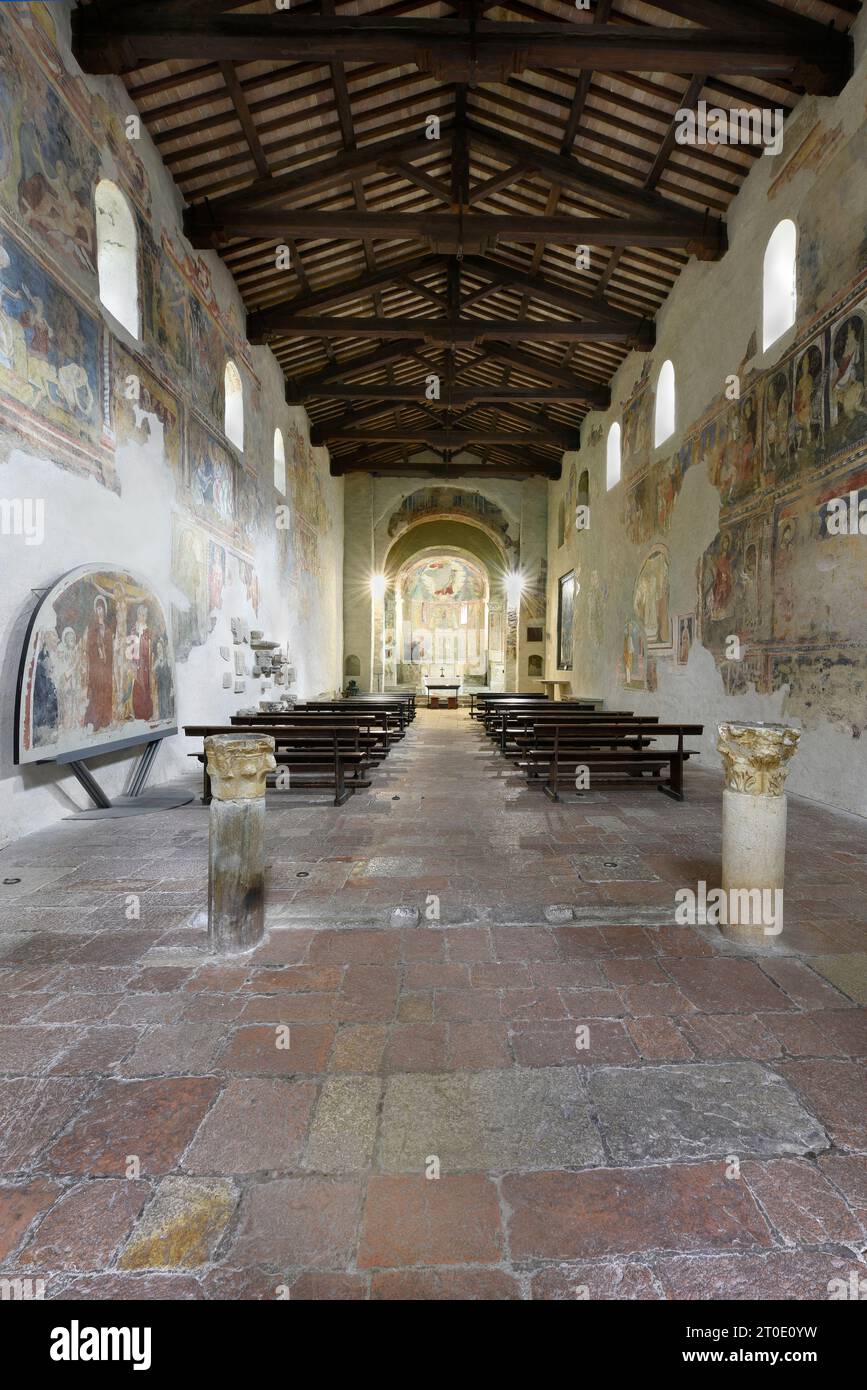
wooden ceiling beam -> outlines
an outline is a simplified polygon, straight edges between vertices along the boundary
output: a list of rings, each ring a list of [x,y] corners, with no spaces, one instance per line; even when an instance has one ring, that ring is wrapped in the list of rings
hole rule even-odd
[[[217,246],[223,238],[248,237],[283,241],[287,236],[316,239],[361,241],[367,238],[425,240],[441,251],[486,249],[499,238],[507,241],[599,246],[642,246],[680,249],[706,260],[720,258],[727,246],[724,223],[711,218],[697,224],[694,214],[679,211],[664,217],[586,217],[558,215],[403,212],[360,212],[351,208],[336,212],[318,212],[307,209],[246,208],[241,202],[232,207],[209,204],[188,209],[185,215],[185,233],[196,248]]]
[[[420,338],[425,341],[443,343],[470,343],[495,338],[517,341],[603,342],[628,342],[634,335],[617,322],[566,322],[562,320],[443,318],[369,316],[365,317],[328,317],[298,314],[274,310],[271,322],[270,336],[377,338],[383,341]]]
[[[358,62],[368,58],[398,66],[411,63],[441,80],[462,83],[499,82],[528,68],[550,67],[571,71],[589,70],[772,75],[786,77],[811,92],[828,95],[840,92],[852,73],[853,45],[848,36],[818,24],[772,24],[758,29],[657,27],[637,24],[580,25],[541,21],[509,23],[459,18],[409,19],[368,16],[317,17],[285,11],[257,15],[215,13],[210,0],[179,0],[170,7],[152,0],[140,0],[121,11],[102,12],[95,4],[73,11],[73,53],[85,72],[118,73],[146,64],[168,60]]]
[[[555,447],[565,450],[579,448],[579,431],[567,432],[563,442],[546,431],[537,429],[530,431],[489,431],[469,428],[462,431],[413,426],[407,426],[402,429],[368,427],[364,429],[326,424],[311,429],[311,443],[317,446],[339,441],[374,444],[389,443],[419,447],[423,446],[458,452],[472,444],[490,447],[497,445]]]
[[[584,295],[548,281],[541,275],[524,274],[490,258],[467,256],[462,260],[466,271],[492,278],[491,292],[499,287],[525,291],[535,298],[553,305],[581,318],[621,325],[627,345],[643,351],[651,349],[655,344],[655,326],[653,321],[622,311],[599,296]]]
[[[279,329],[275,327],[281,313],[290,312],[294,314],[330,308],[370,295],[374,291],[385,288],[417,273],[435,269],[443,264],[437,256],[425,255],[380,267],[373,273],[368,273],[349,281],[265,307],[247,315],[247,338],[252,343],[263,343]]]
[[[540,387],[532,388],[513,386],[505,388],[470,384],[449,390],[448,398],[432,401],[427,400],[425,381],[413,384],[349,385],[337,384],[321,388],[321,398],[345,401],[397,401],[411,404],[424,403],[435,409],[479,403],[502,404],[516,403],[559,404],[574,404],[603,409],[602,401],[608,399],[609,392],[607,387],[576,383],[574,387]],[[309,398],[308,393],[298,391],[300,398]]]
[[[414,349],[422,349],[425,345],[422,339],[412,343],[403,342],[390,348],[379,348],[372,352],[357,356],[318,373],[308,373],[298,377],[287,379],[287,400],[292,404],[312,395],[327,395],[326,387],[332,383],[342,381],[347,377],[366,370],[377,369],[411,354]]]

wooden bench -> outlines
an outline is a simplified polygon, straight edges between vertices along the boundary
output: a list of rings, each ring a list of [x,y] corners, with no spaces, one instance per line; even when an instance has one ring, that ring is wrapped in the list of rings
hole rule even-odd
[[[263,712],[253,715],[234,715],[229,718],[232,725],[258,728],[266,724],[282,727],[316,730],[358,730],[361,746],[366,746],[377,760],[383,759],[391,748],[392,734],[387,717],[376,713],[344,715],[333,715],[316,711],[299,710],[282,713]]]
[[[591,729],[608,724],[627,725],[637,721],[656,722],[657,717],[636,715],[630,711],[606,711],[602,712],[576,712],[565,717],[561,715],[503,715],[501,727],[493,733],[504,756],[513,757],[522,753],[525,748],[534,744],[534,727],[559,726]]]
[[[344,805],[354,791],[372,785],[366,774],[371,761],[368,752],[359,746],[357,730],[294,728],[277,725],[264,725],[258,722],[245,726],[275,740],[275,758],[280,768],[290,772],[288,787],[278,783],[278,773],[270,774],[266,780],[269,785],[280,785],[281,790],[335,788],[334,805]],[[212,735],[243,732],[244,725],[189,725],[184,727],[185,736],[205,738]],[[210,804],[211,791],[204,749],[189,756],[199,759],[203,769],[203,804]]]
[[[640,718],[627,723],[595,724],[582,727],[546,723],[534,726],[531,744],[524,752],[528,781],[539,780],[540,774],[545,775],[544,791],[554,802],[559,800],[558,786],[575,783],[578,768],[586,766],[593,772],[626,774],[630,779],[641,779],[648,771],[655,780],[667,765],[669,772],[668,782],[656,782],[658,790],[680,801],[684,800],[683,773],[685,761],[697,751],[684,749],[684,737],[702,735],[703,724],[661,723],[651,718]],[[670,737],[677,741],[674,747],[660,747],[657,740]]]

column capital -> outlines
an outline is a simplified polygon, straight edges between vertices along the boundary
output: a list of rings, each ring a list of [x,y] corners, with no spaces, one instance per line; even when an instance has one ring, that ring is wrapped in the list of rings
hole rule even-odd
[[[798,747],[801,731],[786,725],[755,722],[730,721],[719,725],[717,747],[723,759],[726,787],[731,790],[758,796],[782,796],[788,771],[788,762]]]
[[[264,796],[266,774],[276,768],[274,739],[267,736],[241,733],[208,736],[204,744],[212,797],[220,801],[256,799]]]

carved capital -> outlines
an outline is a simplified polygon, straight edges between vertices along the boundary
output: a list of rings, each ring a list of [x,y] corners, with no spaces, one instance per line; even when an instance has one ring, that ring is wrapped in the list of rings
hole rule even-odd
[[[729,789],[758,796],[782,796],[788,771],[788,763],[798,746],[801,732],[787,725],[755,723],[726,722],[718,726],[718,749],[723,759],[726,785]]]
[[[204,744],[212,797],[221,801],[259,798],[265,794],[265,775],[276,767],[274,738],[259,735],[226,734],[206,737]]]

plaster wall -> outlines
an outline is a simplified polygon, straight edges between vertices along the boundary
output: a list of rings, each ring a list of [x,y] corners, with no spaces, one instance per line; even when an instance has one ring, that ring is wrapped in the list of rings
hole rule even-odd
[[[44,504],[44,539],[33,545],[10,522],[0,536],[0,647],[3,735],[0,750],[0,843],[11,840],[90,803],[71,775],[51,763],[17,770],[12,763],[12,719],[20,653],[36,594],[69,569],[93,561],[137,571],[150,581],[175,629],[178,722],[221,720],[267,693],[253,676],[249,645],[236,646],[229,622],[233,618],[283,644],[297,673],[293,687],[302,698],[338,687],[342,665],[343,481],[329,476],[327,451],[310,447],[306,412],[286,405],[282,373],[269,349],[249,346],[244,336],[244,308],[228,271],[217,255],[192,252],[181,233],[182,199],[145,130],[128,140],[123,122],[132,108],[120,81],[82,76],[69,51],[69,4],[0,6],[0,108],[3,118],[0,170],[0,286],[4,311],[0,347],[0,497]],[[141,326],[138,342],[99,304],[92,190],[102,176],[117,183],[134,212],[139,234]],[[245,394],[245,441],[241,454],[223,436],[223,374],[227,356],[237,362]],[[123,791],[138,755],[125,752],[96,757],[90,766],[110,795]],[[189,771],[188,742],[180,736],[164,741],[151,781],[166,781]],[[278,426],[285,434],[287,495],[274,488],[273,439]],[[235,650],[243,652],[245,690],[235,693]],[[49,346],[41,353],[33,323],[41,313]],[[62,362],[70,389],[64,402],[55,381]],[[138,401],[126,399],[125,384],[133,375],[138,382]],[[52,382],[45,388],[44,362],[54,362]]]
[[[705,723],[701,765],[717,768],[716,725],[725,718],[791,722],[804,731],[789,777],[790,791],[867,815],[867,608],[867,535],[829,535],[826,504],[833,497],[867,498],[867,391],[864,350],[867,309],[867,128],[865,122],[867,16],[855,23],[856,73],[839,98],[804,97],[787,122],[782,153],[758,158],[727,215],[729,251],[719,263],[689,263],[657,319],[657,346],[651,354],[630,354],[612,382],[612,409],[585,418],[580,453],[564,455],[562,480],[548,485],[549,671],[554,667],[557,577],[573,568],[580,588],[576,601],[572,687],[577,694],[601,695],[609,705]],[[782,218],[793,218],[798,228],[798,321],[768,352],[761,351],[762,259],[769,236]],[[654,387],[665,359],[674,361],[677,391],[677,431],[659,449],[653,447]],[[571,469],[590,474],[590,526],[558,544],[557,511],[569,492]],[[606,492],[606,438],[614,420],[623,426],[622,481]],[[738,377],[739,399],[726,399],[727,377]],[[652,631],[661,612],[666,632]]]

